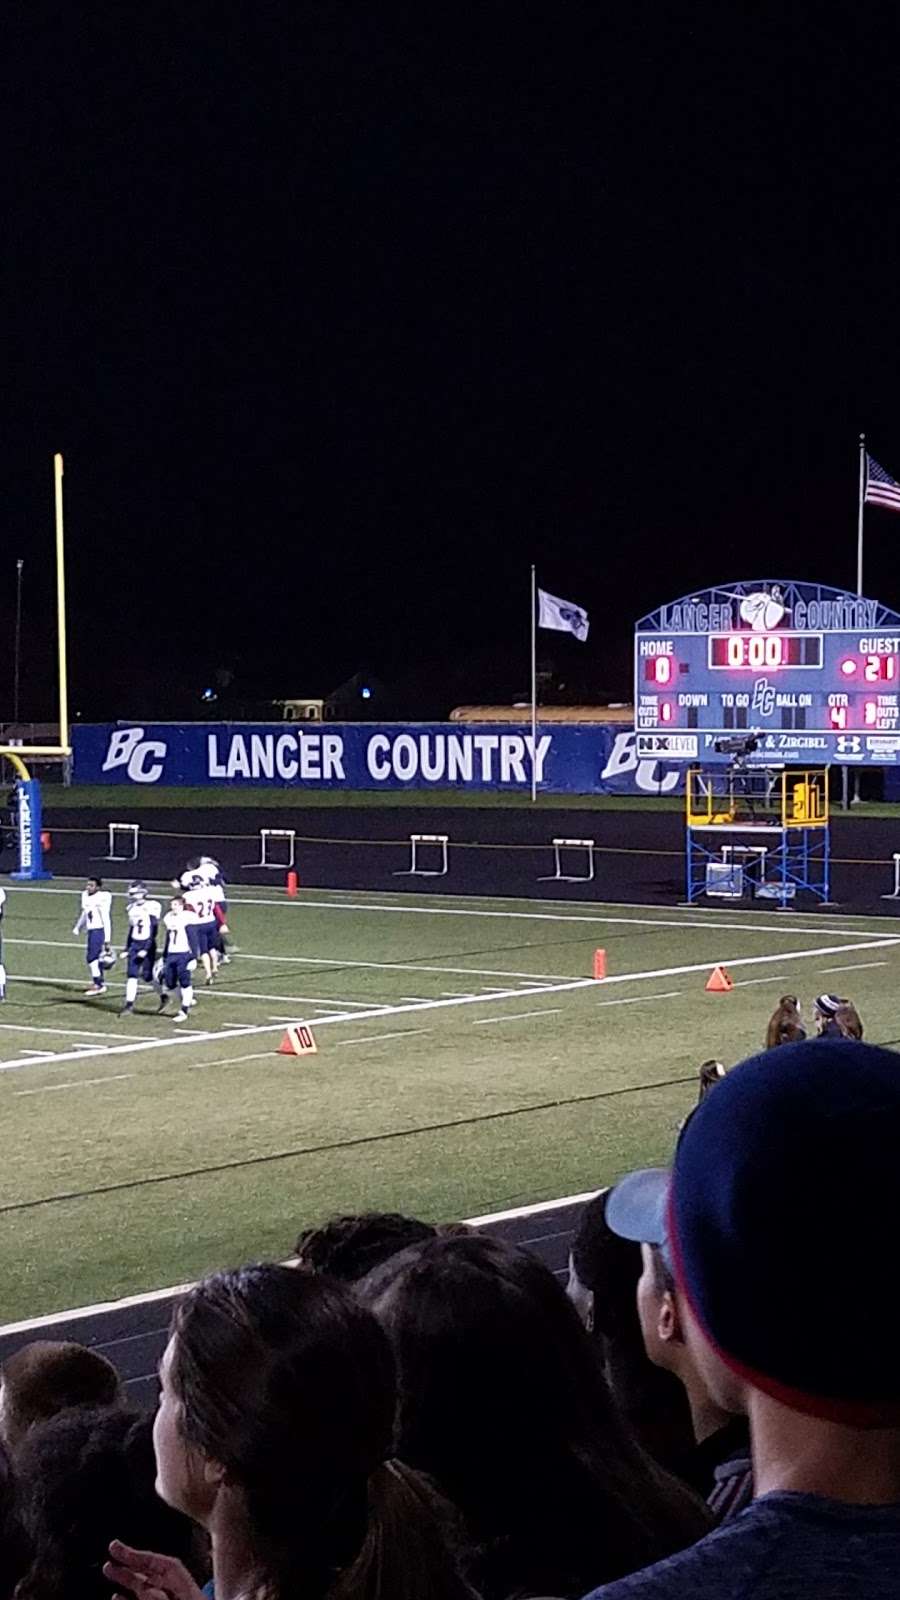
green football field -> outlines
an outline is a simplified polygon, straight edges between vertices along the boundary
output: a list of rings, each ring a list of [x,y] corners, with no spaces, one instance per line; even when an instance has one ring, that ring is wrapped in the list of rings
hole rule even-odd
[[[290,901],[282,891],[244,888],[233,895],[230,922],[238,953],[212,989],[202,989],[188,1025],[158,1015],[151,991],[139,995],[137,1015],[119,1017],[124,975],[119,964],[105,998],[86,999],[82,944],[71,936],[82,884],[58,879],[50,886],[8,887],[4,928],[9,1000],[0,1010],[0,1098],[5,1136],[0,1201],[0,1323],[185,1281],[213,1266],[289,1252],[299,1227],[339,1209],[390,1206],[440,1220],[479,1214],[598,1187],[634,1164],[666,1160],[679,1122],[695,1099],[696,1066],[711,1055],[731,1064],[762,1043],[767,1015],[780,993],[797,992],[807,1005],[822,988],[850,995],[863,1013],[868,1039],[899,1045],[900,923],[897,919],[601,905],[309,891]],[[286,1023],[311,1023],[319,1053],[299,1060],[276,1053]],[[730,994],[708,994],[704,986],[710,967],[726,963],[736,983]],[[124,940],[123,884],[114,900],[114,939]],[[607,981],[591,980],[593,952],[607,951]]]

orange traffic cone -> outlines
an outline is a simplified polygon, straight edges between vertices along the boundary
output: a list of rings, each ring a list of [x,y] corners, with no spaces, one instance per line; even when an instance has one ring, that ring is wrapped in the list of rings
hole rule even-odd
[[[724,966],[718,965],[713,969],[705,986],[706,992],[730,992],[734,985],[731,977]]]
[[[606,976],[606,953],[605,949],[596,949],[594,953],[593,962],[593,976],[595,980],[603,980]]]
[[[277,1053],[293,1056],[303,1056],[317,1053],[317,1045],[310,1028],[304,1024],[288,1025]]]
[[[298,890],[298,874],[294,869],[287,872],[286,883],[286,890],[288,897],[296,897]]]

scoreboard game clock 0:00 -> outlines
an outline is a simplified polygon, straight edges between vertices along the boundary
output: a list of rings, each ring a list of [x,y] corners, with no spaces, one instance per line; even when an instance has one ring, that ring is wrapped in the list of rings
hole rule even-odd
[[[638,622],[635,637],[635,728],[638,755],[673,760],[728,761],[729,753],[715,751],[715,743],[747,733],[759,741],[747,760],[758,765],[789,762],[894,765],[900,763],[900,616],[876,601],[825,586],[778,580],[730,583],[665,605]]]

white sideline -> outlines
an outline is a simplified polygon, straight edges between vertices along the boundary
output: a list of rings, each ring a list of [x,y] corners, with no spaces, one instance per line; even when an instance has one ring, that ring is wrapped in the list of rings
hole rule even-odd
[[[156,1303],[188,1293],[195,1284],[187,1282],[155,1290],[36,1317],[0,1326],[0,1338],[39,1330],[55,1325]],[[480,1227],[504,1221],[509,1221],[588,1202],[601,1192],[596,1190],[466,1219],[467,1226]]]
[[[776,954],[722,959],[720,963],[710,961],[608,976],[604,979],[582,978],[543,987],[540,993],[548,995],[588,988],[604,988],[625,983],[710,971],[716,963],[731,968],[813,959],[826,955],[847,953],[847,945],[829,945],[810,950],[789,951]],[[326,1026],[478,1004],[488,1004],[501,1000],[522,998],[521,987],[487,994],[440,998],[423,1002],[376,1006],[369,1009],[296,1019],[307,1020],[318,1029]],[[187,1044],[196,1044],[223,1038],[222,1030],[207,1031],[198,1030],[190,1035],[182,1035],[95,1049],[91,1048],[55,1054],[50,1058],[54,1064],[70,1060],[141,1052]],[[276,1031],[280,1024],[261,1024],[229,1030],[229,1037],[251,1037]],[[852,950],[893,948],[900,944],[900,934],[855,945]],[[29,1063],[14,1059],[0,1063],[0,1072],[18,1070]],[[60,980],[19,978],[19,981],[47,982]]]

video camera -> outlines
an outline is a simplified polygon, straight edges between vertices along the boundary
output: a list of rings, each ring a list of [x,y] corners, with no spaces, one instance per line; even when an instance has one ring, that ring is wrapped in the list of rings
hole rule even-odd
[[[729,755],[736,759],[743,758],[756,751],[760,742],[760,735],[758,731],[752,731],[747,734],[726,736],[714,741],[713,746],[716,753]]]

